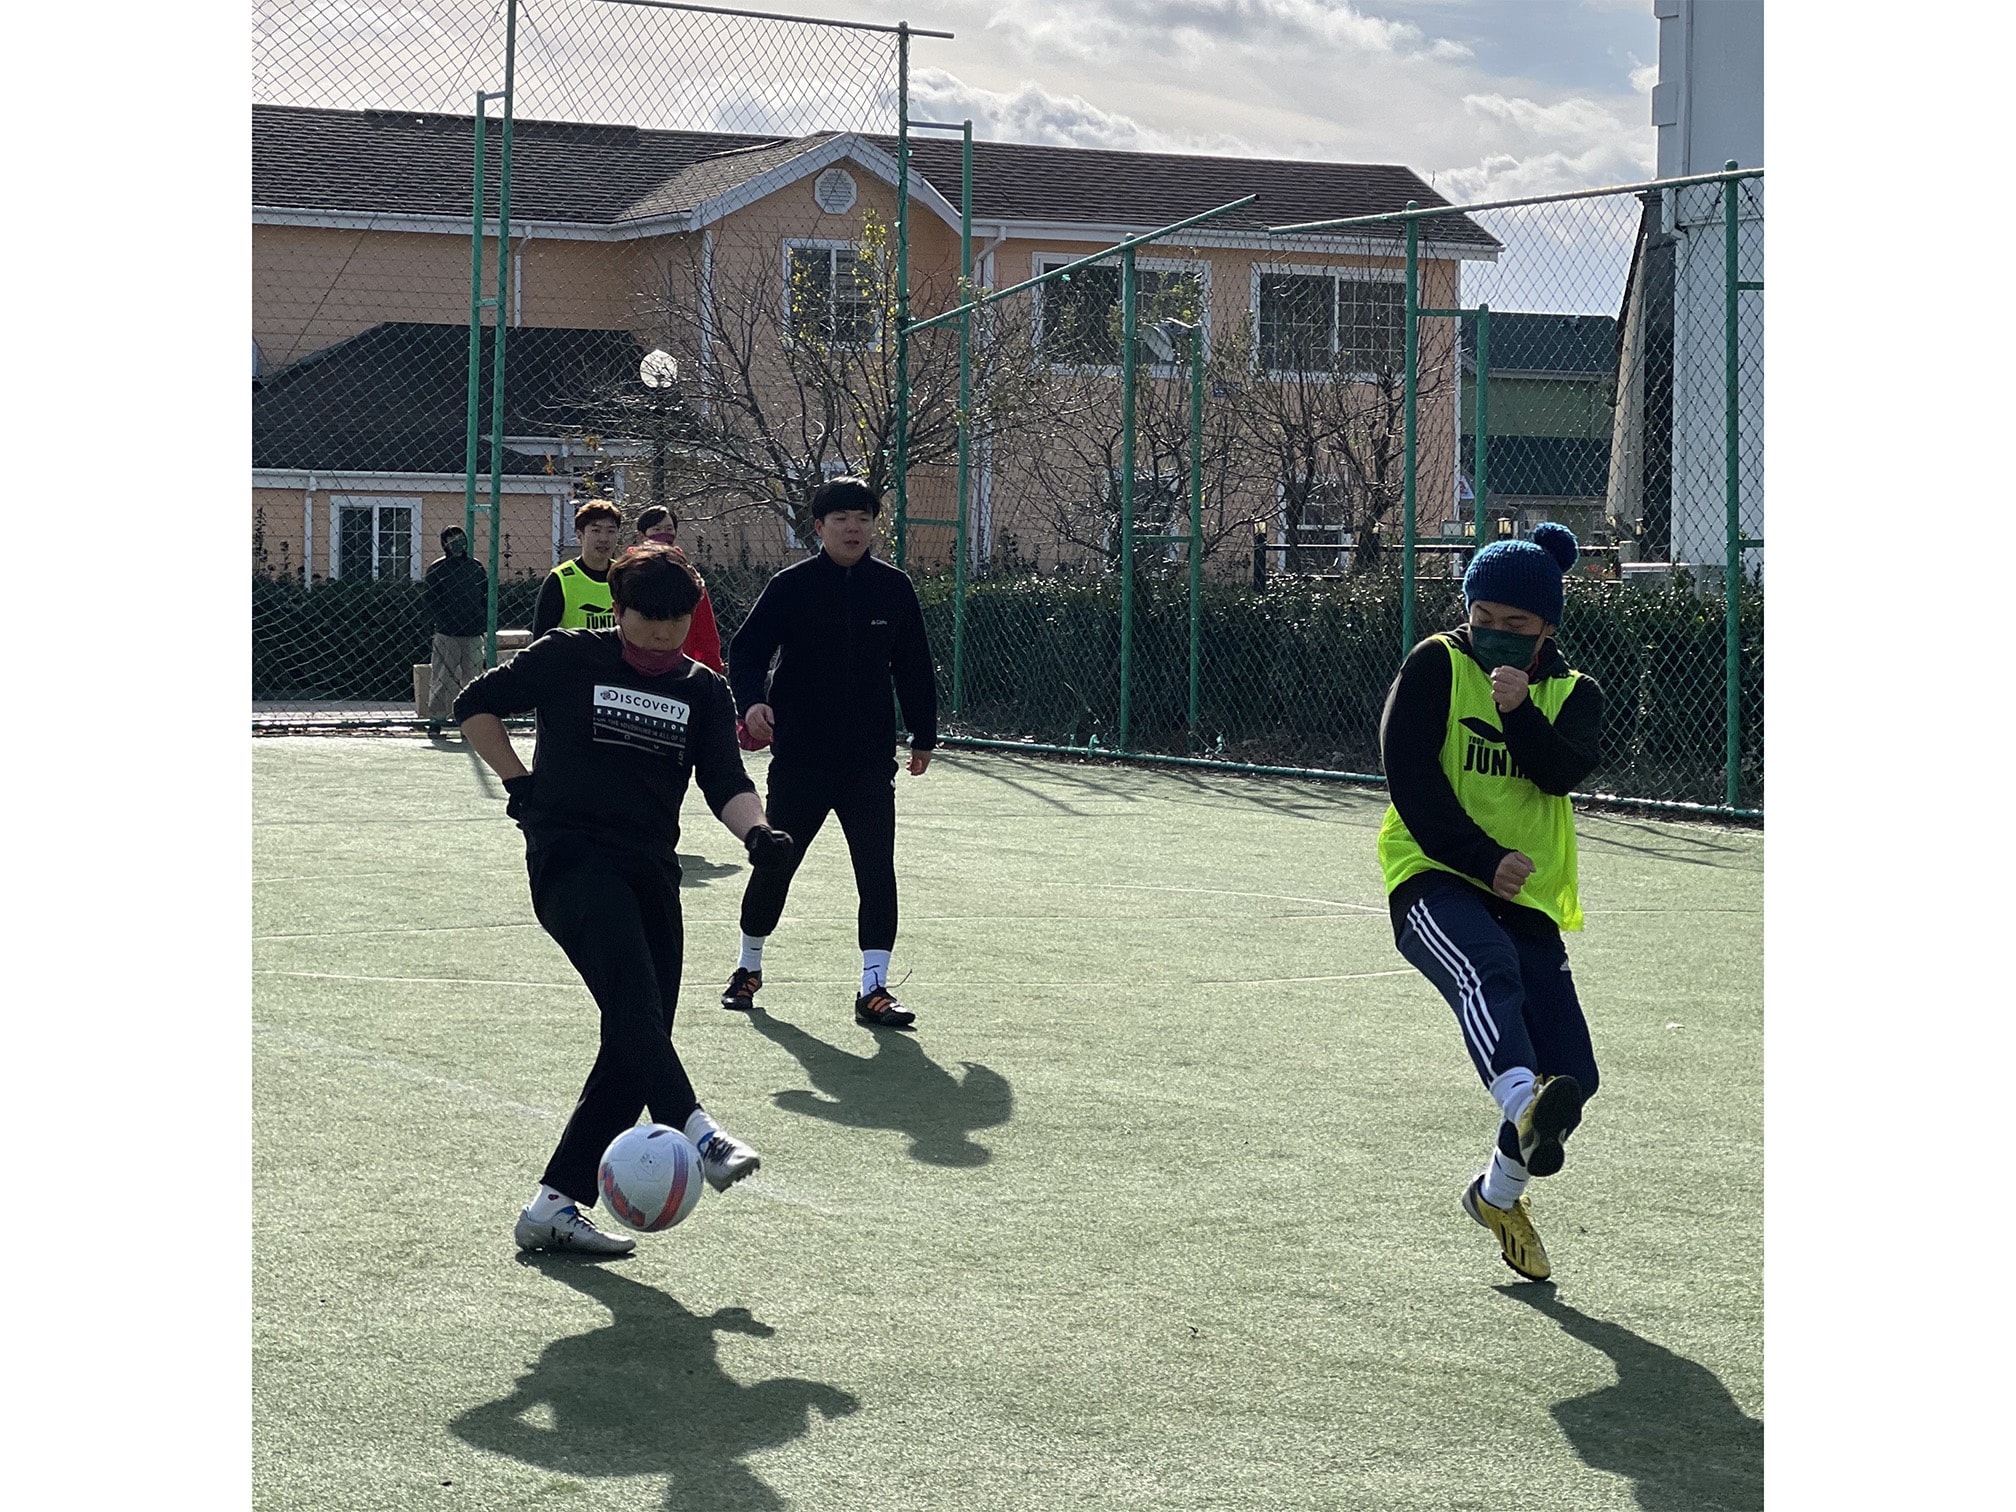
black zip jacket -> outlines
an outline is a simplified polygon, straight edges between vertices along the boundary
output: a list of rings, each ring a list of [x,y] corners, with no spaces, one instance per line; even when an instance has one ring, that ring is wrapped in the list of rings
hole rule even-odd
[[[755,790],[740,761],[731,694],[720,675],[686,657],[673,673],[655,678],[639,674],[623,660],[618,630],[553,630],[465,687],[453,710],[457,724],[480,712],[504,718],[535,710],[537,735],[532,786],[518,820],[534,850],[560,832],[585,832],[603,843],[675,862],[680,806],[693,776],[717,818],[736,795]]]
[[[780,571],[771,580],[730,642],[726,658],[738,712],[764,702],[775,715],[775,757],[790,763],[835,770],[853,769],[891,760],[896,741],[895,713],[889,696],[892,677],[913,750],[927,751],[937,744],[935,675],[916,591],[906,573],[870,555],[847,569],[824,552]]]
[[[1558,933],[1552,920],[1536,909],[1499,898],[1489,890],[1499,864],[1512,851],[1487,834],[1461,806],[1439,762],[1447,730],[1452,682],[1450,659],[1436,636],[1414,647],[1389,691],[1379,734],[1390,799],[1426,855],[1477,883],[1492,914],[1508,927],[1534,934]],[[1500,719],[1510,757],[1544,793],[1565,797],[1598,766],[1603,697],[1599,686],[1585,672],[1551,723],[1529,697]],[[1456,881],[1448,873],[1429,872],[1407,879],[1388,898],[1397,938],[1407,911],[1424,891]],[[1569,675],[1571,670],[1551,638],[1545,644],[1532,683]],[[1469,629],[1466,625],[1451,632],[1466,655],[1470,653]]]
[[[423,579],[423,599],[435,633],[463,637],[484,634],[487,628],[487,575],[484,568],[468,556],[444,556],[428,566]]]

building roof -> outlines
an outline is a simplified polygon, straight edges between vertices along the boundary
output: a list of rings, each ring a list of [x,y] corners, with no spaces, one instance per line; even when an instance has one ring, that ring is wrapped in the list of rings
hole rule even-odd
[[[292,364],[255,384],[253,396],[253,467],[350,472],[461,473],[465,472],[468,334],[466,325],[387,321]],[[588,423],[587,398],[613,382],[633,383],[643,349],[627,331],[530,327],[512,327],[507,344],[504,435],[546,437]],[[482,332],[481,431],[490,429],[492,327]],[[542,473],[545,459],[514,452],[506,446],[503,471],[513,475]],[[489,467],[488,445],[479,441],[479,466]]]
[[[1617,363],[1616,337],[1617,325],[1615,316],[1503,312],[1491,311],[1490,367],[1493,374],[1530,373],[1600,376],[1614,376]],[[1465,366],[1474,371],[1478,322],[1467,319],[1461,322]]]
[[[1521,498],[1577,499],[1604,498],[1607,492],[1610,446],[1608,439],[1493,434],[1489,439],[1489,500],[1493,503]],[[1475,485],[1475,436],[1462,437],[1462,459],[1465,476]]]
[[[1252,232],[1278,223],[1398,211],[1411,199],[1424,206],[1448,204],[1410,169],[1400,166],[1114,151],[975,141],[974,214],[976,221],[1151,228],[1255,192],[1257,202],[1212,224],[1217,230]],[[835,140],[836,133],[783,137],[520,120],[513,126],[512,215],[517,219],[613,227],[657,216],[682,213]],[[469,116],[258,105],[253,106],[253,199],[259,208],[310,212],[470,217],[474,120]],[[914,171],[955,207],[961,186],[958,142],[919,136],[912,145]],[[1428,221],[1429,240],[1495,250],[1499,243],[1465,216]],[[864,134],[859,140],[894,158],[895,138]],[[491,130],[489,198],[494,203],[498,131]],[[1361,229],[1353,235],[1400,238],[1397,227]]]

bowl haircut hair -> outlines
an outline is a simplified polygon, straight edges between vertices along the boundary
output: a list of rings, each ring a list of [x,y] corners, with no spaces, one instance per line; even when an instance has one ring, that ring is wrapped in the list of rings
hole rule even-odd
[[[603,499],[589,499],[578,506],[573,517],[573,528],[578,537],[590,526],[604,520],[620,528],[622,521],[621,513],[615,504]]]
[[[669,521],[671,527],[676,529],[679,517],[665,505],[651,505],[642,510],[636,521],[636,527],[640,534],[647,533],[664,523]]]
[[[670,620],[694,613],[701,599],[703,587],[696,570],[677,555],[674,549],[656,542],[629,547],[613,562],[608,575],[608,586],[616,613],[633,610],[650,620]]]
[[[836,511],[862,510],[873,518],[879,515],[881,499],[862,478],[851,476],[839,476],[827,480],[813,490],[809,502],[811,516],[816,520]]]

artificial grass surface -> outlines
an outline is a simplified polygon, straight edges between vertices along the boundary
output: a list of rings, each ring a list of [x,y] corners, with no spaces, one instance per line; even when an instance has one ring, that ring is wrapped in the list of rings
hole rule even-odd
[[[509,1236],[595,1051],[594,1006],[529,909],[519,834],[460,748],[401,738],[255,741],[255,1505],[264,1510],[589,1506],[612,1509],[1493,1508],[1731,1509],[1762,1506],[1762,836],[1612,815],[1581,818],[1586,932],[1569,943],[1605,1077],[1563,1174],[1532,1189],[1557,1284],[1521,1285],[1455,1200],[1487,1151],[1495,1120],[1446,1006],[1394,951],[1372,850],[1382,793],[944,752],[924,779],[899,778],[900,997],[920,1014],[916,1037],[855,1027],[854,892],[837,827],[813,846],[766,959],[765,1013],[743,1017],[714,1006],[734,958],[742,853],[693,794],[686,810],[687,983],[675,1037],[705,1104],[764,1155],[764,1170],[618,1263],[520,1259]]]

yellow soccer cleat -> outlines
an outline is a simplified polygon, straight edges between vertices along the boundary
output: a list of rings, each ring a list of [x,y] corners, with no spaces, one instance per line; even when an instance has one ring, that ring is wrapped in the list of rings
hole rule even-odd
[[[1527,1280],[1544,1281],[1552,1274],[1545,1248],[1532,1224],[1528,1200],[1523,1194],[1512,1209],[1501,1209],[1485,1201],[1481,1191],[1483,1178],[1481,1174],[1466,1187],[1461,1199],[1464,1210],[1478,1223],[1498,1237],[1505,1264]]]

